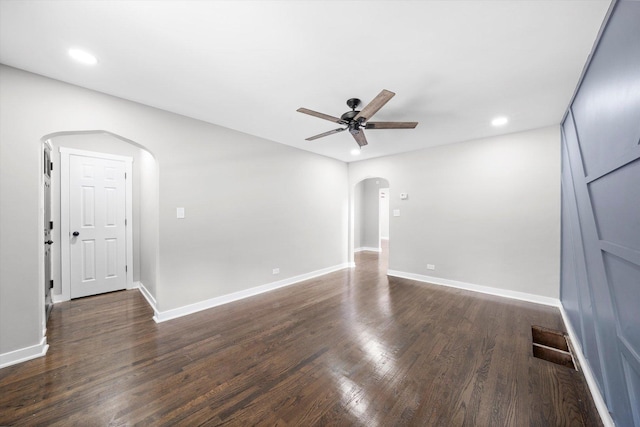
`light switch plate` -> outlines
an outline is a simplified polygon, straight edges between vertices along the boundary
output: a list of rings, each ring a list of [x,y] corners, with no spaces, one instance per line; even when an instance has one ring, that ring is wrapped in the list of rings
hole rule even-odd
[[[180,219],[184,219],[185,217],[185,208],[183,207],[178,207],[176,211],[177,218]]]
[[[398,209],[394,209],[393,212],[393,216],[395,217],[399,217],[400,215],[400,210]]]
[[[408,194],[406,193],[400,193],[400,198],[401,200],[405,200],[408,199]]]

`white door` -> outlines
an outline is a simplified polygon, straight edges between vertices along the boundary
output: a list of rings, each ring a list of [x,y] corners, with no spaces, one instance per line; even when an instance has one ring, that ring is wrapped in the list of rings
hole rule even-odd
[[[72,155],[69,158],[69,221],[70,297],[74,298],[125,289],[127,285],[126,274],[126,191],[125,180],[126,166],[125,161]]]

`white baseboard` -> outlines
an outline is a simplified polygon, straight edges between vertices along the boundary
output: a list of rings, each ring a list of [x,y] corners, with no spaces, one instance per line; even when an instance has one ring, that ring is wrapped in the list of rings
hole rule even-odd
[[[354,248],[354,252],[368,251],[375,252],[381,252],[381,250],[380,248],[370,247],[360,247],[355,249]]]
[[[386,275],[439,285],[451,287],[473,291],[503,297],[557,307],[561,306],[559,299],[521,292],[473,284],[452,280],[392,270],[388,270]]]
[[[52,292],[52,302],[55,304],[66,301],[70,300],[69,299],[65,299],[63,295],[59,294],[53,294]]]
[[[43,356],[44,356],[49,348],[46,337],[43,337],[40,343],[32,346],[1,354],[0,355],[0,369],[6,367],[20,363]]]
[[[155,314],[153,319],[158,323],[184,316],[204,310],[260,294],[284,287],[330,273],[350,267],[350,263],[346,263],[315,271],[259,286],[217,297],[185,306],[165,311],[159,311],[154,308]]]
[[[569,317],[562,305],[560,305],[560,311],[565,325],[582,371],[583,372],[598,412],[605,427],[614,427],[615,425],[612,419],[607,406],[598,386],[589,363],[583,353],[582,348]]]
[[[155,297],[149,291],[141,281],[135,281],[134,284],[133,289],[138,289],[154,312],[154,319],[158,313],[156,301]]]

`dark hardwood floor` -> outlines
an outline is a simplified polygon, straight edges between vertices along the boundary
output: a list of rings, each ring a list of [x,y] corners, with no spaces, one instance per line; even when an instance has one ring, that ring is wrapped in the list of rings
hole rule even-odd
[[[306,282],[160,324],[153,322],[152,311],[136,289],[55,304],[49,324],[49,353],[44,357],[0,370],[0,425],[74,425],[93,426],[148,425],[350,425],[373,426],[417,425],[440,426],[535,426],[602,425],[581,372],[532,357],[531,325],[538,325],[554,329],[564,329],[558,309],[386,276],[386,260],[371,252],[357,254],[357,269],[340,271]]]

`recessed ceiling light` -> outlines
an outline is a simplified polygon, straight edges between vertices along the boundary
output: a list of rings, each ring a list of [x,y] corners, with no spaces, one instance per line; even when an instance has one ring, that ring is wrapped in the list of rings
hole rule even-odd
[[[355,156],[360,155],[361,151],[360,149],[352,149],[350,153]]]
[[[90,53],[80,49],[72,48],[68,52],[71,57],[77,61],[87,65],[95,65],[98,61],[96,57]]]
[[[493,119],[491,122],[492,125],[497,127],[498,126],[502,126],[508,123],[508,118],[504,116],[500,116]]]

